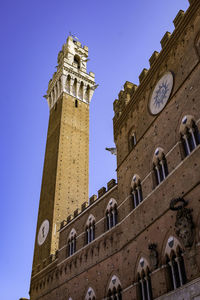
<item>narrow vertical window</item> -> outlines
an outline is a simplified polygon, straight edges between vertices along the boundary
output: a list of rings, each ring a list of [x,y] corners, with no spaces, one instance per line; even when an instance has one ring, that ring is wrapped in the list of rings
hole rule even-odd
[[[76,109],[78,106],[78,101],[79,100],[75,99],[75,105]]]
[[[132,131],[131,131],[128,136],[129,150],[131,151],[135,146],[137,142],[136,138],[136,134]]]

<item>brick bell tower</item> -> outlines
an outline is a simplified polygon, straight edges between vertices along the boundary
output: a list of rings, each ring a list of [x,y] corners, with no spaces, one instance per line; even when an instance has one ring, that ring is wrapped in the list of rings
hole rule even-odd
[[[50,112],[45,156],[41,191],[36,234],[33,264],[33,269],[43,262],[58,249],[58,232],[60,224],[68,215],[73,213],[84,201],[88,201],[88,184],[89,146],[89,104],[96,87],[95,82],[95,75],[91,72],[87,73],[86,68],[88,57],[88,46],[82,47],[80,42],[70,35],[58,55],[58,64],[57,69],[49,83],[46,98],[49,106]]]

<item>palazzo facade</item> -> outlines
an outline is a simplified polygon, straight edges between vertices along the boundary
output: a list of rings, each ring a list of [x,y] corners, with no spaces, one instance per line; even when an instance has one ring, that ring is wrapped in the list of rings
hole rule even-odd
[[[30,300],[82,300],[121,299],[125,300],[180,299],[200,299],[200,72],[200,0],[190,0],[190,6],[186,12],[180,10],[174,20],[174,33],[166,32],[161,41],[162,48],[159,54],[156,50],[149,59],[150,65],[149,70],[145,69],[140,73],[138,86],[130,82],[125,82],[124,87],[113,104],[114,110],[113,125],[117,156],[117,181],[112,179],[94,195],[88,199],[88,156],[89,134],[89,104],[96,86],[94,73],[86,71],[88,48],[71,36],[67,40],[58,56],[58,68],[49,84],[46,97],[50,108],[49,124],[34,254],[33,268],[31,277]]]

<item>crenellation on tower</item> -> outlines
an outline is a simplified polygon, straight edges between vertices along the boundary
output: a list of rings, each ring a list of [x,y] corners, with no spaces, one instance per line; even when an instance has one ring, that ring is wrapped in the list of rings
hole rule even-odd
[[[179,10],[179,11],[174,20],[173,21],[175,28],[176,28],[183,19],[184,17],[184,11],[183,10]]]
[[[137,85],[131,82],[127,81],[126,81],[124,85],[124,90],[121,90],[118,95],[118,99],[115,100],[113,104],[113,108],[115,113],[115,116],[117,119],[120,115],[125,106],[128,104],[131,99],[132,95],[133,95],[137,88]]]
[[[139,77],[139,82],[141,83],[145,77],[147,75],[148,71],[145,67],[140,74]]]
[[[158,51],[154,51],[152,55],[149,60],[150,67],[151,66],[155,63],[155,62],[159,55],[159,52]]]
[[[167,31],[164,35],[160,42],[163,49],[165,46],[166,46],[171,36],[171,33]]]

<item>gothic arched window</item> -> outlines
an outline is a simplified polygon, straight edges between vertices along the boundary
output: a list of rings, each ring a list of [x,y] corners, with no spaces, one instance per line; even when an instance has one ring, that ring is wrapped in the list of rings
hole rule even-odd
[[[89,287],[85,297],[85,300],[96,300],[96,296],[94,290],[90,287]]]
[[[180,130],[181,137],[181,141],[183,146],[185,156],[187,156],[199,145],[200,141],[200,136],[198,128],[192,116],[184,116],[184,117],[182,120]]]
[[[107,295],[107,299],[110,300],[122,300],[122,291],[121,284],[118,277],[114,275],[111,280],[109,286]]]
[[[151,278],[151,274],[149,270],[148,264],[146,259],[142,257],[139,262],[138,269],[137,281],[138,283],[138,299],[143,300],[149,300],[153,299],[152,293]]]
[[[68,256],[69,256],[73,255],[76,251],[76,233],[75,229],[72,229],[69,235],[68,240]]]
[[[178,242],[174,237],[170,237],[168,240],[166,248],[166,257],[167,275],[169,282],[169,290],[173,290],[185,284],[187,280],[186,276],[184,260],[183,256],[183,252],[181,248],[178,244]]]
[[[95,239],[95,219],[93,215],[90,215],[87,221],[86,226],[86,244],[88,244]]]
[[[156,185],[158,185],[166,178],[168,174],[168,170],[167,161],[163,151],[163,149],[159,148],[158,147],[155,151],[153,161],[153,171],[154,169],[155,179]]]
[[[141,183],[139,176],[135,174],[132,179],[131,186],[131,191],[133,198],[133,207],[135,208],[141,203],[143,199]]]
[[[106,216],[107,230],[111,229],[113,227],[117,224],[118,220],[118,218],[117,203],[115,199],[111,198],[107,206],[106,212]]]

